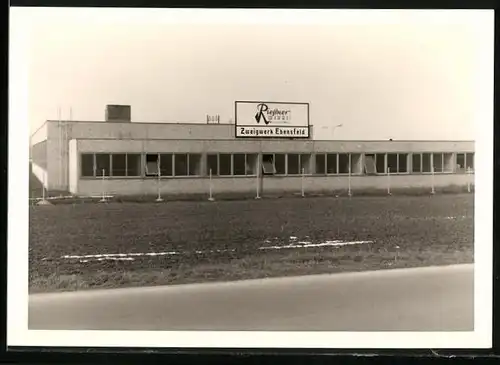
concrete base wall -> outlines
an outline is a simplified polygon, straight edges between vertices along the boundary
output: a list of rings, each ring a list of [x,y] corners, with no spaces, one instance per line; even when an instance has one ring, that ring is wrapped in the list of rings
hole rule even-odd
[[[78,179],[78,190],[72,193],[83,196],[107,194],[116,195],[152,195],[158,193],[158,179],[138,179],[132,178],[130,179]],[[452,174],[444,174],[435,176],[427,175],[397,175],[389,177],[391,189],[406,188],[431,188],[433,178],[435,188],[453,185],[466,186],[469,180],[473,184],[473,176]],[[159,183],[162,194],[209,194],[209,178],[165,178]],[[212,179],[213,194],[224,193],[255,193],[257,188],[257,177],[229,177],[227,178],[216,178]],[[306,193],[331,191],[349,188],[349,180],[348,176],[306,176],[304,180],[304,189]],[[300,194],[302,184],[301,177],[285,177],[265,176],[263,182],[261,190],[263,194],[270,193],[296,192]],[[354,194],[357,189],[387,189],[388,183],[388,176],[351,176],[351,188]]]

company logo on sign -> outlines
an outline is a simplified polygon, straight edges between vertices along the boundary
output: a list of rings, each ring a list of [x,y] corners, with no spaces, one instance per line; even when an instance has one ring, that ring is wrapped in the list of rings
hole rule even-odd
[[[258,124],[260,124],[262,120],[266,126],[274,121],[286,124],[290,121],[291,117],[291,109],[282,109],[276,108],[270,109],[268,105],[264,103],[257,104],[257,112],[255,116],[255,119]]]
[[[309,103],[287,102],[247,101],[235,101],[235,137],[278,138],[309,138]]]

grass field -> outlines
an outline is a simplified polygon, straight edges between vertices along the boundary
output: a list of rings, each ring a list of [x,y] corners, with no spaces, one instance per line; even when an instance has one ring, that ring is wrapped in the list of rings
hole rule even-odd
[[[95,204],[64,204],[45,207],[37,206],[30,207],[30,291],[34,292],[216,281],[400,267],[409,267],[473,262],[473,194],[455,194],[451,195],[335,198],[321,197],[209,202],[123,203]]]

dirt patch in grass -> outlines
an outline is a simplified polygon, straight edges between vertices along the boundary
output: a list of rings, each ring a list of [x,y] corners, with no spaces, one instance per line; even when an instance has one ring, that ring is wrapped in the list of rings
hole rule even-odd
[[[163,204],[113,203],[102,205],[66,205],[30,208],[30,291],[34,292],[219,281],[403,267],[452,264],[473,262],[473,196],[469,194],[426,197],[359,197],[355,199],[315,198],[214,202],[170,202]],[[301,246],[281,249],[262,249],[262,247],[282,247],[288,245]],[[121,256],[80,257],[104,254],[121,254]],[[363,241],[367,243],[335,245],[333,241],[344,243]],[[332,245],[318,246],[332,241]]]

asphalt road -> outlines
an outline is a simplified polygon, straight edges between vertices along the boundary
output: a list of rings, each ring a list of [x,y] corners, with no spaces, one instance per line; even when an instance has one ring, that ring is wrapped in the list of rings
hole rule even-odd
[[[474,324],[473,265],[459,265],[453,266],[394,270],[258,280],[225,283],[184,285],[180,286],[121,289],[31,295],[29,301],[29,329],[65,330],[208,330],[363,331],[472,331]]]

